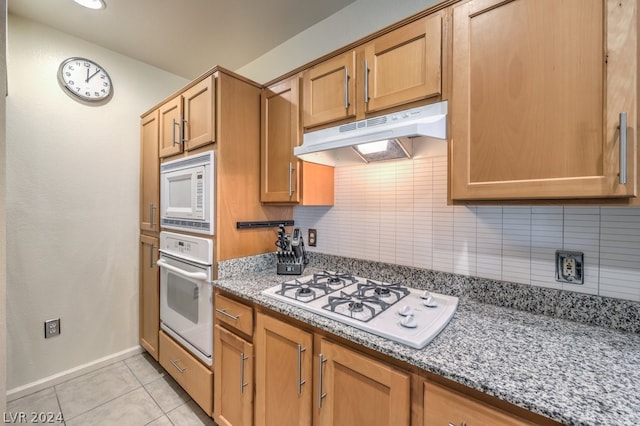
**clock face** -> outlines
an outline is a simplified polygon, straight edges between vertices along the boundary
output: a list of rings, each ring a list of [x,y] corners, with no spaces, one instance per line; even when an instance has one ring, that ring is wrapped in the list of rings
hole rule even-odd
[[[112,89],[112,85],[111,80],[108,74],[101,66],[90,60],[77,57],[67,59],[61,63],[58,73],[58,78],[65,89],[74,96],[86,101],[102,101],[110,96]]]

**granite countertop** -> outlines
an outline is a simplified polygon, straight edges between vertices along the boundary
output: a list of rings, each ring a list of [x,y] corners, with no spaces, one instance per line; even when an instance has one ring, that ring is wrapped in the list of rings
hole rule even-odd
[[[245,271],[236,275],[214,281],[215,287],[264,307],[283,313],[308,324],[409,364],[488,394],[565,424],[576,425],[640,425],[640,335],[497,306],[476,301],[469,297],[461,297],[456,313],[447,327],[425,348],[418,350],[388,340],[264,296],[260,291],[296,277],[277,276],[274,268],[258,271]],[[303,275],[313,274],[321,269],[308,267]]]

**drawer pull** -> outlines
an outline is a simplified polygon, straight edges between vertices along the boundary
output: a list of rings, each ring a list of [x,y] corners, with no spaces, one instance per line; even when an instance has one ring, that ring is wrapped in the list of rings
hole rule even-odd
[[[234,321],[238,321],[240,316],[238,315],[233,315],[227,312],[223,309],[216,308],[216,312],[217,312],[225,316],[234,320]]]
[[[179,372],[179,373],[183,374],[186,370],[186,368],[183,368],[178,365],[178,360],[170,360],[170,362]]]

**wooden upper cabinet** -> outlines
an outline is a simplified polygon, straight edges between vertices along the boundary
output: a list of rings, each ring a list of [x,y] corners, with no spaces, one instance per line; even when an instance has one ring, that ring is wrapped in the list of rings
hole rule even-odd
[[[334,205],[334,167],[303,162],[293,155],[293,149],[301,144],[300,107],[300,78],[296,75],[263,89],[261,96],[261,201],[265,203],[286,203],[304,205]]]
[[[372,112],[441,94],[442,22],[442,13],[435,13],[384,35],[365,45],[364,66],[363,101],[366,106],[366,112]]]
[[[300,202],[298,160],[293,154],[293,148],[300,145],[299,92],[299,77],[294,77],[266,88],[262,91],[261,98],[261,198],[261,202]]]
[[[637,190],[637,142],[636,138],[637,106],[637,0],[473,0],[453,7],[453,49],[451,109],[450,192],[452,200],[633,197]],[[626,135],[626,150],[621,142],[620,113],[626,113],[627,121],[622,133]],[[626,184],[622,183],[620,173],[626,167]]]
[[[395,369],[387,364],[359,353],[346,347],[322,339],[320,345],[318,390],[321,394],[316,397],[321,401],[318,425],[382,425],[397,426],[410,424],[410,378],[408,374]]]
[[[345,53],[327,60],[306,70],[303,75],[303,128],[308,128],[348,119],[364,119],[367,114],[441,95],[442,67],[442,28],[443,12],[438,12],[407,24]]]
[[[159,163],[158,159],[159,141],[159,111],[155,110],[141,119],[140,158],[140,230],[144,231],[159,232]]]
[[[184,106],[184,145],[186,150],[191,150],[215,141],[215,80],[214,76],[209,76],[197,84],[186,90],[182,95]]]
[[[305,128],[356,116],[355,92],[356,88],[356,51],[352,50],[339,56],[332,58],[304,71],[303,78],[303,96],[304,114],[303,123]]]
[[[163,158],[183,152],[182,139],[182,134],[183,124],[182,120],[183,114],[182,96],[178,96],[159,107],[159,157]]]
[[[164,158],[197,148],[215,141],[215,77],[211,75],[190,87],[160,107],[160,148],[159,157]]]

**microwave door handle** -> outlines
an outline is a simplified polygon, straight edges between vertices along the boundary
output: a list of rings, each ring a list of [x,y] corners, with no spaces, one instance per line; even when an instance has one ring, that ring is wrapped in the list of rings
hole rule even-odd
[[[161,268],[165,268],[182,276],[196,280],[206,280],[208,275],[204,272],[188,272],[169,264],[162,259],[158,259],[157,263]]]

